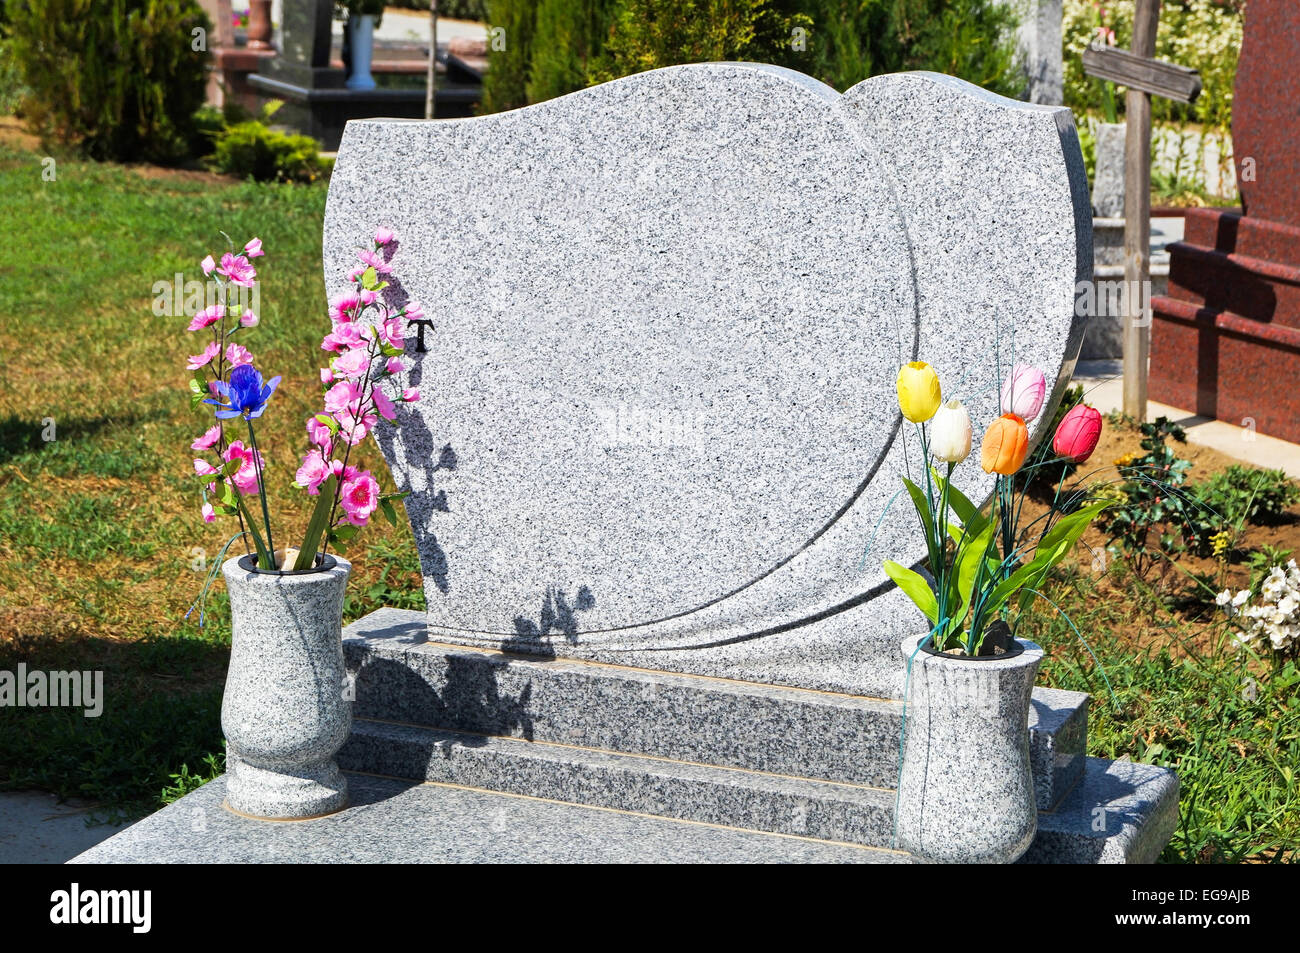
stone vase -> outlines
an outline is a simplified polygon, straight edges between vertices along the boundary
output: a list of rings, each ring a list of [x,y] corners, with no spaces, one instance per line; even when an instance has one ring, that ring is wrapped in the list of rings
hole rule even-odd
[[[255,50],[267,50],[272,49],[271,40],[272,31],[271,12],[272,0],[250,0],[247,34],[247,48]]]
[[[270,571],[255,569],[253,555],[229,559],[222,567],[230,598],[233,628],[231,657],[222,704],[222,727],[227,743],[227,807],[242,814],[269,819],[305,819],[335,812],[347,804],[347,786],[333,758],[350,734],[351,706],[345,695],[345,669],[340,635],[345,586],[352,565],[341,557],[325,556],[314,570]]]
[[[1032,687],[1043,652],[1035,643],[1016,639],[1007,654],[975,659],[934,653],[932,649],[917,647],[926,636],[916,636],[902,642],[903,659],[913,659],[906,693],[905,728],[896,822],[897,846],[922,861],[937,863],[1012,863],[1027,850],[1037,831],[1037,809],[1029,758],[1028,715]]]
[[[347,88],[357,90],[368,90],[376,88],[376,83],[370,72],[371,68],[373,48],[374,16],[369,14],[349,16],[347,23],[349,33],[351,61],[350,72],[345,84]]]

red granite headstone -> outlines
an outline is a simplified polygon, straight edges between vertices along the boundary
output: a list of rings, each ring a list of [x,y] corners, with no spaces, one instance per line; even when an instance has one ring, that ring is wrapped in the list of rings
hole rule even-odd
[[[1169,294],[1154,299],[1149,389],[1152,399],[1300,443],[1300,71],[1300,4],[1294,0],[1250,0],[1233,104],[1233,149],[1245,214],[1208,209],[1188,210],[1184,241],[1171,246]]]

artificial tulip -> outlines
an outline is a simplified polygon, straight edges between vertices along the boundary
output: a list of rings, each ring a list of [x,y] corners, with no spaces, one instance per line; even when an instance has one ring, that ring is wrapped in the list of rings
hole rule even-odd
[[[972,427],[969,414],[963,404],[957,399],[949,399],[935,413],[931,423],[930,444],[931,453],[936,460],[953,464],[958,464],[965,460],[970,453],[972,442]]]
[[[1085,462],[1094,451],[1098,443],[1102,427],[1102,419],[1098,410],[1083,404],[1078,404],[1065,415],[1057,429],[1053,441],[1053,449],[1061,458],[1077,464]]]
[[[987,473],[992,472],[1007,476],[1016,473],[1024,463],[1028,447],[1028,432],[1025,420],[1013,413],[1005,413],[991,424],[985,434],[981,450],[981,467]]]
[[[1002,386],[1001,395],[1001,409],[1006,413],[1013,413],[1027,422],[1035,419],[1042,409],[1046,396],[1046,381],[1043,372],[1032,366],[1017,363],[1012,369]]]
[[[904,417],[914,423],[921,423],[933,417],[941,402],[941,391],[937,373],[932,366],[925,362],[913,361],[901,367],[897,379],[897,389],[900,408]]]

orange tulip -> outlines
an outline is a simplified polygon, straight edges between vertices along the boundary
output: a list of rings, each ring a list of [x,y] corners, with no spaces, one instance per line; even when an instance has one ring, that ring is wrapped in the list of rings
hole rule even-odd
[[[986,431],[981,448],[981,466],[986,473],[993,472],[1003,475],[1012,475],[1020,469],[1025,461],[1028,445],[1028,434],[1025,420],[1013,413],[1007,413],[996,419]]]

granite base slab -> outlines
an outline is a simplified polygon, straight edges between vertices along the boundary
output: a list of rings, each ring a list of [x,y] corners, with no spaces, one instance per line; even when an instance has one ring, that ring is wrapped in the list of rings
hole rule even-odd
[[[462,788],[355,775],[347,776],[353,804],[338,814],[305,822],[269,822],[240,817],[221,808],[226,779],[219,778],[70,861],[75,864],[174,863],[184,864],[257,863],[907,863],[906,855],[884,850],[710,826]]]

